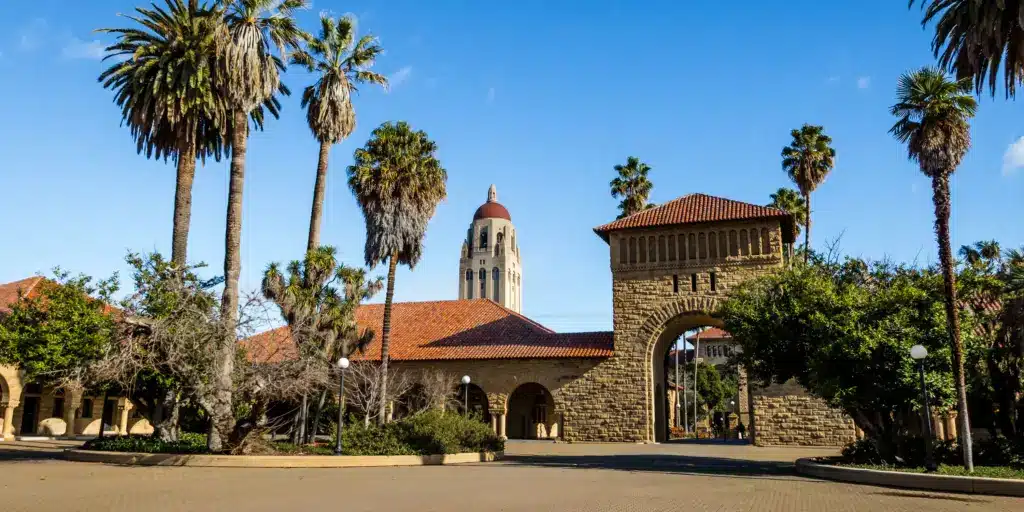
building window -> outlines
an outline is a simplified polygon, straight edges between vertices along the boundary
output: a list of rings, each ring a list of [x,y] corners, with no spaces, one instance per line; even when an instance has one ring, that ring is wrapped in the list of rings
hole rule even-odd
[[[487,274],[486,270],[481,268],[479,271],[480,298],[487,298],[486,292],[486,288]]]
[[[504,238],[504,233],[502,232],[498,232],[496,236],[496,244],[500,246],[503,242]]]
[[[710,276],[710,290],[713,291],[717,291],[717,284],[716,273],[711,271]]]
[[[633,264],[637,263],[636,237],[629,237],[629,263]]]
[[[658,260],[661,261],[667,261],[667,255],[666,238],[663,234],[658,237],[658,251],[659,255]]]
[[[654,263],[654,262],[658,261],[656,237],[652,236],[648,238],[648,248],[649,258],[650,262]]]
[[[667,253],[668,257],[668,261],[676,261],[676,239],[675,235],[668,235],[668,249]]]
[[[739,237],[739,247],[741,256],[748,256],[750,253],[749,241],[748,230],[744,229],[740,230]]]
[[[695,293],[698,291],[697,274],[695,273],[691,275],[691,292]]]
[[[64,398],[60,397],[54,399],[53,411],[51,417],[60,418],[64,418]]]
[[[473,270],[466,270],[466,299],[472,299],[474,291],[473,278]]]
[[[679,282],[678,275],[674,273],[673,278],[673,293],[678,294],[679,292]]]
[[[82,400],[81,409],[81,418],[92,418],[93,414],[93,400],[87,398]]]
[[[499,302],[499,293],[500,285],[499,281],[500,277],[500,270],[495,266],[492,270],[493,292],[493,299],[495,302]]]
[[[717,236],[716,232],[712,232],[708,233],[708,254],[709,258],[714,259],[718,258],[717,249]]]
[[[482,249],[486,249],[488,246],[488,233],[487,228],[483,228],[480,232],[480,243],[479,247]]]
[[[718,257],[724,259],[727,257],[729,251],[728,247],[728,243],[727,236],[725,231],[721,231],[718,235],[718,242],[719,248],[718,253]]]
[[[706,238],[705,233],[702,232],[698,234],[699,260],[706,260],[708,256],[707,246],[707,242]]]
[[[729,256],[735,257],[739,255],[739,244],[737,238],[737,234],[736,230],[729,230]]]
[[[688,259],[693,260],[697,259],[697,248],[696,237],[694,234],[690,233],[687,238],[688,238]]]
[[[646,241],[646,237],[640,237],[639,242],[639,263],[646,263],[647,259],[647,252],[646,250],[647,246]]]
[[[772,253],[770,240],[769,235],[767,228],[761,228],[761,236],[762,250],[762,254],[767,255]]]
[[[750,229],[751,245],[751,255],[760,255],[761,249],[760,237],[758,229]]]
[[[628,253],[627,240],[624,238],[619,238],[617,242],[619,250],[618,264],[623,265],[628,262]]]

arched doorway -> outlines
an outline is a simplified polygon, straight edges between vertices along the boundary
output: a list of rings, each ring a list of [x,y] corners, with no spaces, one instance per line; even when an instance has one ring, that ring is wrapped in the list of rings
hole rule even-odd
[[[723,327],[722,321],[706,311],[690,311],[680,313],[667,320],[649,343],[648,357],[650,372],[648,395],[651,399],[651,413],[653,420],[653,441],[660,442],[668,441],[671,424],[670,403],[667,387],[669,383],[669,375],[665,372],[670,350],[685,333],[701,327]],[[687,375],[692,379],[693,375]]]
[[[472,383],[466,385],[459,385],[456,394],[453,399],[456,405],[456,410],[461,414],[466,414],[467,394],[467,386],[468,388],[468,411],[471,416],[478,419],[487,424],[490,424],[490,414],[487,396],[483,389],[476,384]]]
[[[550,392],[542,385],[535,383],[527,383],[519,386],[508,398],[508,415],[506,421],[506,436],[511,439],[548,439],[558,437],[558,429],[554,407],[554,401]]]

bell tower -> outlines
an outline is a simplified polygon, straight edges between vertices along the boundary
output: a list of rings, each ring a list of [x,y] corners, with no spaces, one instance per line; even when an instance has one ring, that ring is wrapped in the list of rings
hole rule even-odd
[[[496,187],[492,184],[488,190],[487,201],[476,210],[462,246],[459,269],[459,299],[489,299],[518,313],[522,311],[522,269],[516,232],[507,209],[498,202]]]

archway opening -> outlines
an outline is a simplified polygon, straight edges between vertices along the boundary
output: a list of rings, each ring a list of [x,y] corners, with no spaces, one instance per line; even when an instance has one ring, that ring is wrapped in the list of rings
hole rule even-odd
[[[722,320],[704,312],[687,312],[675,316],[667,321],[652,344],[649,352],[651,373],[648,392],[651,399],[652,437],[655,442],[664,442],[672,438],[672,427],[677,427],[679,431],[702,432],[706,437],[714,430],[715,424],[710,408],[702,406],[694,410],[695,402],[700,400],[696,388],[704,386],[696,386],[695,378],[706,375],[706,367],[694,372],[695,365],[700,366],[722,362],[709,358],[708,347],[685,339],[697,332],[712,328],[722,329]],[[679,364],[677,373],[676,360],[678,355]]]
[[[490,423],[490,413],[488,405],[487,395],[481,387],[473,383],[466,385],[459,384],[452,400],[455,408],[459,414],[466,414],[468,405],[468,413],[470,416],[488,424]]]
[[[542,385],[535,383],[527,383],[519,386],[508,398],[508,415],[506,421],[506,434],[509,439],[552,439],[558,437],[559,428],[554,409],[554,401],[550,392]]]

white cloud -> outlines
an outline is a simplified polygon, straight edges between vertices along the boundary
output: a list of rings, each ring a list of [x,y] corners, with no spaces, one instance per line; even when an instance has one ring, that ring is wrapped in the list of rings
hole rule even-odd
[[[36,49],[40,46],[46,34],[48,25],[45,19],[40,18],[36,18],[22,29],[19,33],[19,41],[18,46],[20,50],[29,51]]]
[[[866,89],[870,87],[871,80],[871,76],[862,76],[857,79],[857,87],[860,89]]]
[[[106,45],[98,40],[88,41],[84,41],[73,36],[62,50],[63,57],[71,59],[87,59],[98,60],[103,58],[105,54],[104,49]]]
[[[487,103],[490,104],[494,102],[495,98],[496,91],[494,87],[490,87],[488,90],[486,100],[487,98]]]
[[[1018,169],[1024,166],[1024,137],[1022,137],[1010,144],[1004,154],[1003,159],[1002,174],[1007,177]]]
[[[412,73],[412,66],[405,66],[393,73],[388,76],[388,80],[390,88],[395,88],[404,82],[408,80]]]

